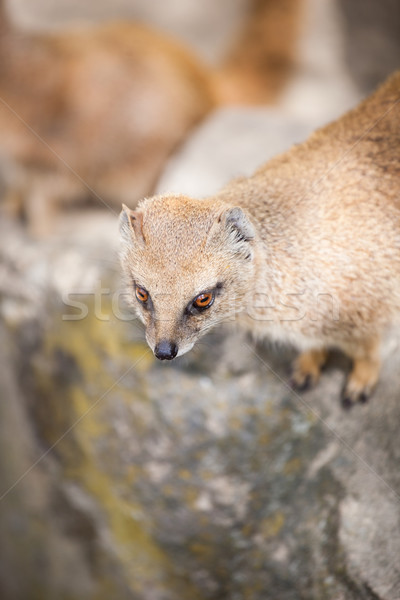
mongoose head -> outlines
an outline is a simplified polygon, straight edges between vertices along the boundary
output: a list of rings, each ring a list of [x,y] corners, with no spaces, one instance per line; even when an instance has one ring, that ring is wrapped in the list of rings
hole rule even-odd
[[[144,200],[135,212],[124,206],[120,218],[120,227],[122,244],[121,261],[127,279],[128,295],[146,329],[146,340],[158,359],[172,359],[189,351],[197,340],[213,326],[243,310],[250,292],[254,275],[254,255],[255,232],[250,220],[240,208],[230,206],[215,199],[195,200],[181,196],[161,196]]]

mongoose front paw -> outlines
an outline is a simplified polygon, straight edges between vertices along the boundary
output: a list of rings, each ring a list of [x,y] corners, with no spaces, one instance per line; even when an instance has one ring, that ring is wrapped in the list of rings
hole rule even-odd
[[[327,357],[327,352],[324,350],[312,350],[300,354],[294,362],[292,372],[290,383],[292,388],[298,391],[306,391],[315,385],[319,380],[321,369],[325,362]]]
[[[290,386],[293,390],[301,392],[306,391],[315,385],[317,379],[313,378],[313,376],[309,373],[305,373],[297,372],[293,371],[290,380]]]
[[[352,408],[355,404],[360,403],[365,404],[368,400],[372,392],[373,386],[372,384],[368,384],[364,385],[350,377],[342,393],[342,397],[341,402],[343,408],[348,409]]]
[[[342,394],[342,406],[345,408],[350,408],[357,403],[366,403],[372,392],[378,380],[380,363],[379,357],[377,352],[368,354],[362,358],[358,358],[354,360],[353,368],[348,378]]]

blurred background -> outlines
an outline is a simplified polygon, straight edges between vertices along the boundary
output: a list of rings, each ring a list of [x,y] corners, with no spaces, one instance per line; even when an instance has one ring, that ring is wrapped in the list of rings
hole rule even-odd
[[[0,0],[0,598],[7,600],[87,599],[184,600],[398,599],[400,595],[400,496],[398,423],[400,415],[397,341],[387,341],[385,370],[374,401],[355,415],[343,414],[338,403],[346,362],[335,356],[318,388],[300,399],[287,385],[292,350],[256,346],[232,327],[216,330],[189,354],[167,365],[156,361],[145,344],[142,328],[126,306],[126,295],[119,272],[117,218],[122,201],[132,208],[142,197],[170,190],[203,198],[234,177],[247,174],[274,155],[305,139],[312,130],[341,115],[382,82],[400,63],[400,3],[396,0],[166,0],[162,4],[137,0]]]

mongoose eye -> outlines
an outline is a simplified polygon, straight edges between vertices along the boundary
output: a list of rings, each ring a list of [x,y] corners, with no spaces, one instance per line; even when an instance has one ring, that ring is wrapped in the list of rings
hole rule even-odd
[[[198,309],[204,309],[208,308],[213,304],[214,298],[214,294],[211,292],[205,292],[196,297],[193,301],[193,306]]]
[[[149,294],[145,289],[138,286],[135,287],[135,292],[137,300],[142,303],[146,303],[149,298]]]

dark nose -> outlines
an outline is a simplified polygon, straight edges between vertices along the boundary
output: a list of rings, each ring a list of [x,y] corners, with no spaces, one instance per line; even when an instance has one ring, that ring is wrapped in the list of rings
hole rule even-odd
[[[162,340],[155,346],[154,353],[157,358],[161,360],[171,360],[175,358],[178,352],[178,348],[176,344],[173,343],[166,340]]]

